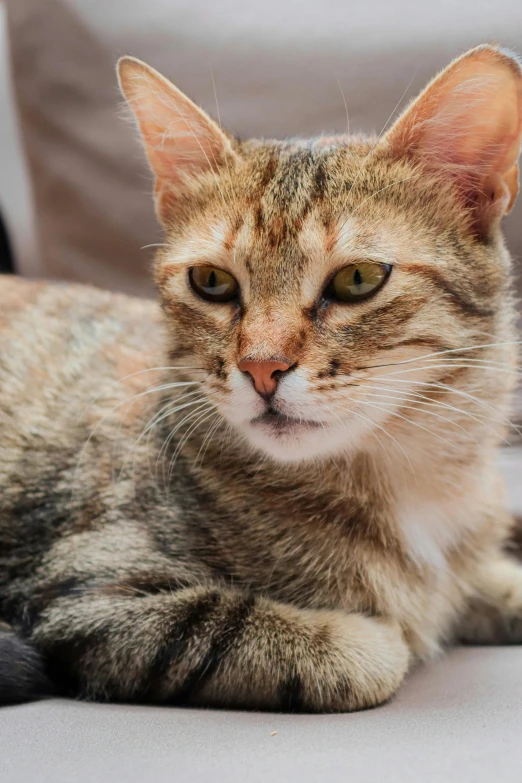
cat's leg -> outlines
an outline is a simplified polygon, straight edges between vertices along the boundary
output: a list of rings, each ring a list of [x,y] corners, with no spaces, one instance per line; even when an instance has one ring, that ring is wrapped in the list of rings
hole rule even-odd
[[[489,562],[481,571],[475,586],[475,593],[471,599],[465,616],[459,621],[458,632],[459,638],[465,642],[480,644],[522,644],[522,565],[505,556],[501,555]]]
[[[349,711],[377,705],[393,695],[407,671],[410,654],[399,627],[392,622],[338,611],[304,610],[232,589],[213,586],[155,591],[154,585],[138,594],[125,594],[121,589],[90,590],[76,596],[54,599],[41,614],[32,634],[32,641],[47,658],[52,678],[66,687],[70,693],[90,698],[164,703],[313,711]]]

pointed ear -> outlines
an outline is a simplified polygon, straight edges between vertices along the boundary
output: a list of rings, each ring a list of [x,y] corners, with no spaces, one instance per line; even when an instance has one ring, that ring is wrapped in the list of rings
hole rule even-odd
[[[165,222],[175,202],[176,195],[187,183],[190,176],[207,171],[217,171],[228,156],[235,156],[230,140],[214,121],[179,90],[153,68],[135,58],[123,57],[118,61],[118,77],[121,90],[137,121],[150,165],[156,178],[155,191],[156,211],[161,222]]]
[[[484,45],[471,50],[456,60],[431,82],[421,95],[413,102],[386,135],[385,139],[395,153],[415,157],[433,171],[453,180],[467,207],[471,210],[473,228],[479,235],[487,236],[492,225],[513,206],[518,190],[518,159],[520,152],[522,132],[522,71],[518,60],[510,53],[494,46]]]

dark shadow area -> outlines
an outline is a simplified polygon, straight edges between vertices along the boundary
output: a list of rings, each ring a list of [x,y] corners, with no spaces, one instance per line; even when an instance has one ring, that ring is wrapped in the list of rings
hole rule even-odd
[[[0,273],[14,273],[14,268],[13,259],[8,237],[2,218],[0,214]]]

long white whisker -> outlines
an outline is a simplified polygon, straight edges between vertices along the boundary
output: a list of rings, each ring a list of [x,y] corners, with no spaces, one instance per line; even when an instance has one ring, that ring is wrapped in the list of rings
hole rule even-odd
[[[374,369],[391,366],[395,366],[417,362],[429,358],[454,353],[471,351],[493,347],[516,345],[522,345],[522,341],[520,340],[514,341],[496,342],[459,348],[447,349],[440,351],[433,352],[417,357],[388,364],[372,365],[356,368],[360,370]]]
[[[219,426],[221,418],[219,412],[216,411],[214,415],[217,417],[217,421],[210,423],[207,433],[201,444],[193,464],[194,468],[198,468],[197,467],[198,460],[202,451],[203,451],[201,458],[200,465],[202,465],[204,457],[211,439],[214,433]]]
[[[220,113],[216,85],[213,70],[211,66],[209,65],[212,83],[215,100],[217,117],[219,126],[222,130],[222,126]],[[230,186],[232,191],[232,196],[237,199],[233,186],[228,156],[225,154],[225,162],[229,179]]]
[[[149,441],[150,434],[155,427],[163,420],[177,412],[198,403],[202,395],[200,390],[196,390],[175,400],[171,400],[152,416],[142,430],[140,434],[129,449],[127,455],[124,459],[120,470],[118,480],[120,480],[130,455],[134,455],[143,438],[147,435],[147,445]],[[181,400],[195,394],[198,395],[196,399],[182,404],[178,404]],[[150,476],[152,480],[153,478],[150,468],[150,460],[148,460]],[[135,466],[135,457],[133,463]]]
[[[85,451],[96,433],[109,416],[124,405],[144,396],[166,390],[182,386],[199,385],[200,382],[174,382],[176,383],[165,384],[161,386],[152,388],[136,394],[122,400],[110,409],[97,423],[90,433],[79,454],[75,474],[74,481],[76,480],[77,474]]]
[[[218,165],[212,150],[210,149],[216,168],[213,167],[205,150],[191,124],[179,109],[177,106],[176,111],[185,123],[201,150],[205,158],[209,168],[213,175],[223,203],[225,210],[229,215],[229,217],[233,217],[233,213],[230,209],[230,205],[226,202],[224,194],[219,181],[219,177],[217,171]],[[166,137],[169,131],[168,127],[167,127],[164,134],[164,138]]]
[[[377,392],[384,391],[406,394],[408,396],[395,399],[403,399],[410,402],[418,402],[418,404],[429,405],[453,411],[466,416],[489,429],[494,429],[487,425],[484,420],[500,424],[505,426],[507,421],[482,414],[476,415],[445,402],[434,400],[430,397],[417,392],[380,386],[364,384],[358,384],[358,387],[365,390],[370,389]]]
[[[79,421],[94,403],[107,396],[109,390],[126,380],[145,373],[160,371],[185,370],[193,370],[204,371],[204,368],[192,366],[166,366],[162,367],[156,367],[143,369],[126,375],[122,377],[115,379],[104,388],[104,391],[94,396],[86,407],[81,410],[77,420]],[[148,388],[152,388],[151,384]]]
[[[175,425],[163,443],[156,459],[156,477],[158,472],[160,462],[162,462],[164,456],[166,456],[169,446],[171,442],[184,423],[190,420],[204,410],[208,410],[210,404],[207,399],[202,401],[198,400],[198,406],[191,411],[180,421]],[[166,486],[165,465],[163,465],[162,475],[164,488]]]
[[[497,408],[489,403],[469,393],[444,383],[435,381],[431,382],[427,381],[414,381],[407,379],[394,378],[392,383],[398,383],[441,389],[450,394],[456,394],[472,401],[498,415],[499,412]],[[498,422],[510,427],[514,427],[518,430],[519,428],[512,422],[504,418]]]
[[[414,411],[419,411],[424,414],[433,416],[456,427],[474,440],[478,445],[478,441],[458,422],[424,407],[419,408],[415,406],[424,406],[431,405],[437,407],[437,403],[425,402],[427,401],[413,399],[406,397],[397,397],[390,395],[374,394],[370,392],[365,396],[375,398],[382,400],[390,399],[400,403],[411,403],[408,405],[401,404],[400,409],[410,409]],[[487,425],[479,419],[475,417],[477,422],[487,427]],[[384,405],[390,405],[393,403],[383,402]]]
[[[350,124],[348,108],[346,99],[340,80],[336,74],[336,79],[343,101],[346,114],[347,126],[346,133],[349,137],[350,131]]]
[[[369,431],[377,440],[380,445],[383,449],[391,465],[393,465],[389,454],[375,432],[374,433],[372,428]],[[344,427],[345,423],[333,408],[325,404],[325,407],[333,413],[339,420]],[[342,474],[339,468],[337,468],[340,474]],[[323,422],[323,428],[326,429],[326,428]]]
[[[351,414],[367,422],[371,425],[370,430],[371,432],[373,427],[377,427],[381,431],[396,444],[403,454],[409,466],[414,477],[417,483],[417,477],[412,464],[406,452],[400,442],[383,427],[369,418],[365,416],[359,412],[353,410],[349,410]]]
[[[490,369],[496,372],[506,374],[511,374],[522,378],[522,372],[520,371],[493,367],[489,368],[484,365],[477,365],[466,363],[451,363],[448,359],[448,362],[442,363],[426,363],[418,367],[414,367],[396,371],[381,377],[392,377],[396,375],[401,375],[412,372],[418,372],[426,370],[439,369],[453,369],[457,368],[470,369],[481,369],[485,370]],[[456,362],[459,360],[453,360]]]
[[[417,427],[423,430],[447,445],[453,448],[453,444],[448,441],[440,436],[436,433],[420,424],[411,420],[395,411],[390,411],[376,404],[365,401],[359,401],[361,404],[368,405],[384,412],[390,415],[392,415],[401,419],[412,425]]]
[[[169,418],[180,411],[198,404],[204,399],[204,394],[197,390],[186,395],[181,395],[183,396],[174,402],[178,403],[183,399],[195,395],[197,396],[193,399],[181,405],[177,404],[173,405],[173,400],[169,401],[149,422],[133,445],[133,451],[137,448],[143,437],[147,436],[146,443],[148,447],[152,431],[163,421]],[[152,480],[154,480],[150,463],[150,456],[148,456],[149,473]],[[155,483],[157,483],[157,472],[156,477]],[[149,453],[147,447],[147,455]]]
[[[171,481],[175,463],[183,447],[195,430],[205,421],[209,418],[214,415],[215,411],[213,406],[210,402],[209,405],[214,409],[208,414],[208,409],[199,416],[182,438],[179,443],[170,462],[169,469],[169,486]]]

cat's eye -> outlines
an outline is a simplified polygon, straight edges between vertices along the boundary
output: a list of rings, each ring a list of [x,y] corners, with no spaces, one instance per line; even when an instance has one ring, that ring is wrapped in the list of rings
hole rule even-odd
[[[367,262],[359,262],[348,265],[337,272],[331,280],[325,290],[325,298],[346,302],[354,302],[363,300],[373,295],[385,283],[391,272],[391,265],[369,261]]]
[[[234,277],[227,272],[219,268],[207,265],[194,267],[189,270],[189,281],[192,288],[199,296],[208,301],[221,303],[231,301],[237,298],[239,291],[239,287],[237,282]]]

